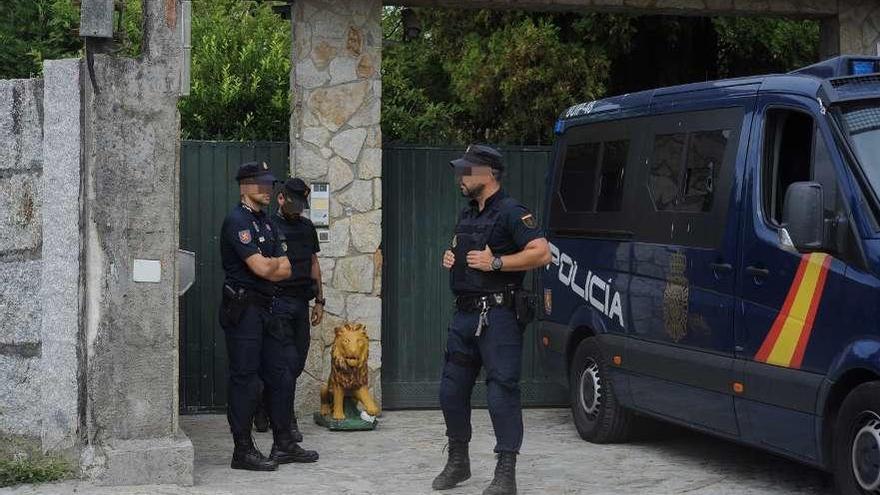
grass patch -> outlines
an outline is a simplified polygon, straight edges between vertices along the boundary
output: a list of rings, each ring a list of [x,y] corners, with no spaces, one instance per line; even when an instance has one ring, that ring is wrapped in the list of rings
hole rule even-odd
[[[71,476],[72,471],[66,462],[52,457],[40,456],[41,457],[14,459],[0,459],[0,488],[19,484],[31,484],[52,482]]]

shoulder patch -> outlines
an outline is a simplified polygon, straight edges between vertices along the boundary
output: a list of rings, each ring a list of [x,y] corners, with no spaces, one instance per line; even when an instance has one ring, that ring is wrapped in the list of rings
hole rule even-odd
[[[537,226],[534,216],[530,213],[527,214],[521,217],[521,220],[528,228],[533,229]]]
[[[243,230],[238,232],[238,236],[241,243],[244,244],[249,244],[252,240],[252,236],[250,230]]]

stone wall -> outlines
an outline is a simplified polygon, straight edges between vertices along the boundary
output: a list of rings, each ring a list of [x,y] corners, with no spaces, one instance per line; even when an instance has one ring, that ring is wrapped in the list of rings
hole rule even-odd
[[[381,0],[302,0],[293,3],[293,36],[291,84],[293,99],[291,126],[291,173],[310,182],[330,182],[330,242],[322,244],[320,257],[327,305],[325,323],[312,331],[311,349],[306,369],[299,382],[296,408],[301,413],[310,413],[318,407],[318,387],[329,375],[329,348],[334,336],[333,329],[345,321],[357,321],[366,324],[370,338],[370,386],[380,400],[381,336],[381,134],[380,123],[381,73]]]
[[[0,192],[0,317],[0,446],[0,455],[40,449],[41,414],[40,361],[42,352],[40,286],[42,263],[42,214],[43,194],[41,180],[43,172],[43,80],[22,80],[0,81]]]

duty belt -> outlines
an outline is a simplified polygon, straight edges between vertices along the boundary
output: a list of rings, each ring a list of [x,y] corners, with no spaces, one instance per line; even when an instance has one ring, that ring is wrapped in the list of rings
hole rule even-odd
[[[485,306],[492,307],[503,306],[508,307],[512,306],[513,298],[511,293],[501,292],[497,292],[484,295],[464,296],[460,296],[456,297],[455,302],[457,309],[464,312],[480,312]]]

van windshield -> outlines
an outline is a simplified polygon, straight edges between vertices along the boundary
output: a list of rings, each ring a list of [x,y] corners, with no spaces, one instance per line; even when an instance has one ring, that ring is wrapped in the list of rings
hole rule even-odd
[[[862,169],[875,192],[880,193],[880,101],[875,100],[867,102],[858,102],[842,106],[840,114],[843,127],[849,136]]]

